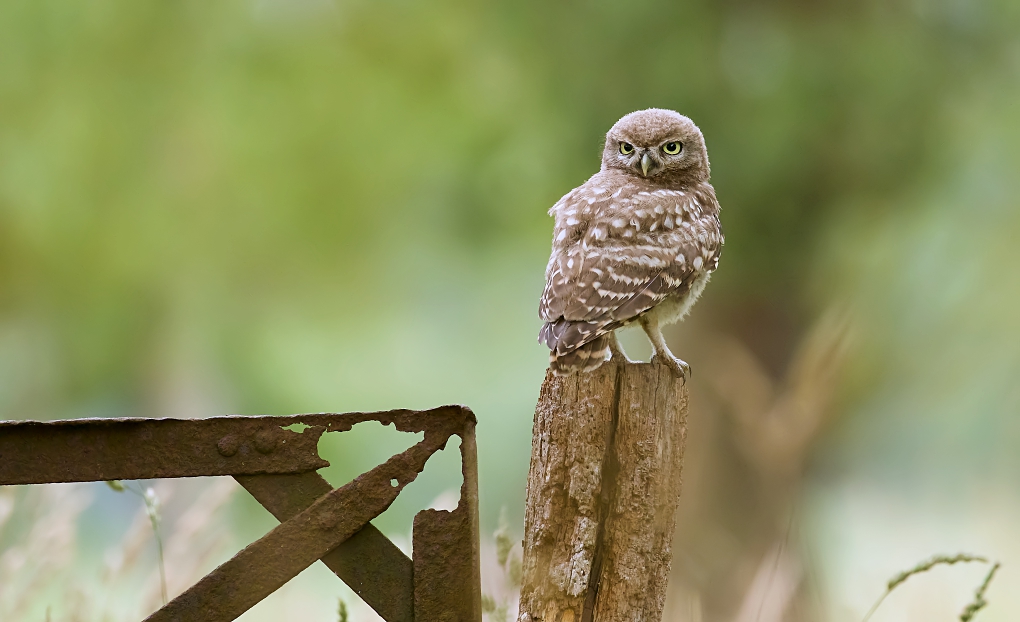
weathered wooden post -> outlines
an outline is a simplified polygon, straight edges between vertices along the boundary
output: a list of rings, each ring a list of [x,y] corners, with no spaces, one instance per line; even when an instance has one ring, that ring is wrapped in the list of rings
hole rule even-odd
[[[609,363],[594,371],[557,377],[548,372],[536,407],[525,519],[524,571],[519,620],[523,622],[660,622],[672,555],[671,547],[680,492],[688,399],[686,387],[667,366],[657,363]]]

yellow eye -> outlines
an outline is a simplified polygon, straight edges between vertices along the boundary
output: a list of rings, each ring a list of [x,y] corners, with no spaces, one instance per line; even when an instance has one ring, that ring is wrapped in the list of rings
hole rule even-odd
[[[630,144],[625,142],[621,142],[619,149],[621,154],[626,155],[631,155],[634,151],[634,147]]]
[[[682,146],[680,142],[672,141],[662,144],[662,151],[669,155],[674,155],[678,154],[681,150]]]

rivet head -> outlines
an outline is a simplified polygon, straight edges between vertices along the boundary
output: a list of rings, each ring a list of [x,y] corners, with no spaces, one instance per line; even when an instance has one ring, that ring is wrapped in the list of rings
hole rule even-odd
[[[220,454],[225,457],[230,457],[235,455],[239,448],[240,443],[238,438],[234,435],[227,435],[220,439],[217,444],[217,449]]]
[[[279,435],[275,429],[270,428],[260,430],[255,434],[254,443],[255,447],[260,453],[267,454],[275,450],[279,441]]]

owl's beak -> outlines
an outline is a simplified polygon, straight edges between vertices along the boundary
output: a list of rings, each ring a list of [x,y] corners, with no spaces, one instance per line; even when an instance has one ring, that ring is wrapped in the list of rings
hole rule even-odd
[[[655,164],[647,152],[642,155],[640,163],[643,176],[647,177],[649,169],[653,167]]]

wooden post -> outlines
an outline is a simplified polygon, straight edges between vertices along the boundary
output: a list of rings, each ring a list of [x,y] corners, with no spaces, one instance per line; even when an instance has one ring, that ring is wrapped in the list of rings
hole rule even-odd
[[[679,498],[688,401],[686,388],[667,366],[656,363],[609,363],[592,372],[559,377],[547,373],[536,408],[530,471],[528,477],[520,622],[660,622],[671,561],[671,549]]]

